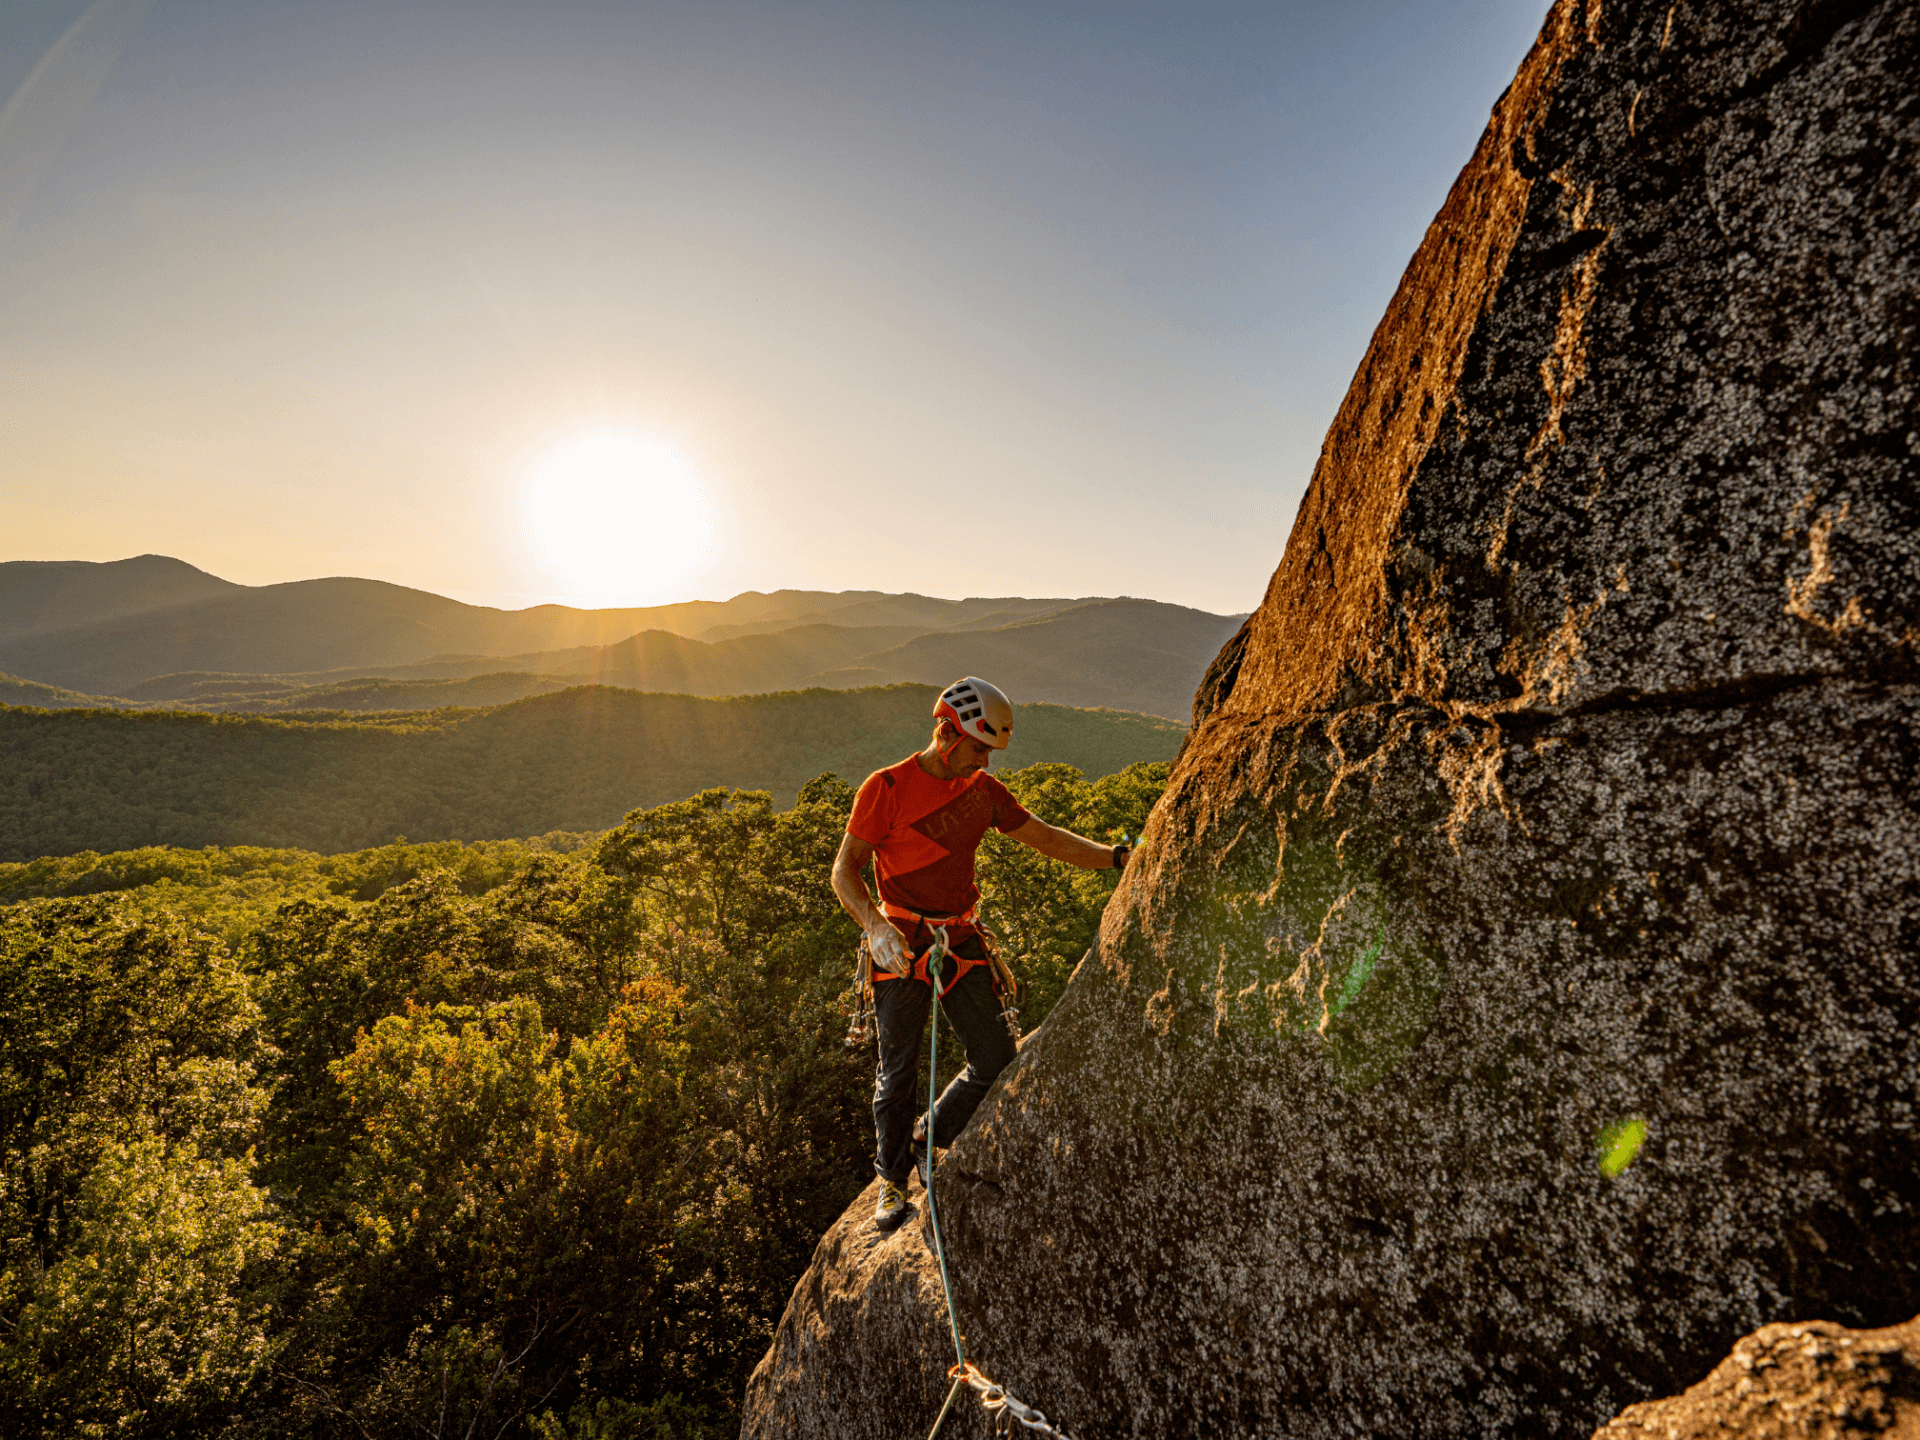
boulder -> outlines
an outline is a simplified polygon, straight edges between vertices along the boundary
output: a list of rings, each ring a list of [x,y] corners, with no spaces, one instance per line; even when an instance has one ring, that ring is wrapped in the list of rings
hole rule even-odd
[[[1836,1440],[1877,1437],[1881,1440],[1920,1440],[1920,1319],[1876,1331],[1855,1331],[1827,1322],[1771,1324],[1743,1340],[1706,1379],[1679,1396],[1633,1405],[1595,1435],[1594,1440]]]
[[[1920,9],[1905,0],[1560,0],[1412,262],[1339,411],[1266,599],[1202,681],[1191,735],[1087,960],[936,1174],[961,1327],[980,1368],[1082,1440],[1098,1437],[1587,1435],[1627,1404],[1683,1390],[1756,1326],[1803,1315],[1885,1326],[1920,1311],[1920,662],[1920,440],[1914,359],[1920,327]],[[869,1196],[824,1241],[747,1393],[746,1437],[903,1437],[928,1432],[953,1355],[923,1222],[874,1247],[859,1239]],[[942,1434],[987,1434],[980,1407],[963,1403]]]

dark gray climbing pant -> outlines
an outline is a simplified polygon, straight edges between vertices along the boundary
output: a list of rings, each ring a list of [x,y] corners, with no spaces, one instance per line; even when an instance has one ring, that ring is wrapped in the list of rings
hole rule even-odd
[[[904,1185],[914,1165],[911,1147],[920,1091],[916,1071],[933,994],[930,986],[914,979],[889,979],[874,982],[879,1051],[874,1109],[877,1138],[875,1169],[881,1177]],[[944,1088],[935,1105],[932,1132],[935,1147],[946,1147],[960,1134],[994,1080],[1015,1055],[1015,1044],[1001,1017],[1002,1006],[987,965],[974,966],[941,1000],[942,1008],[965,1048],[967,1064]],[[977,937],[969,934],[955,946],[956,952],[969,958],[985,958]],[[943,984],[953,974],[953,961],[948,959]],[[940,1057],[943,1070],[951,1060],[944,1052]]]

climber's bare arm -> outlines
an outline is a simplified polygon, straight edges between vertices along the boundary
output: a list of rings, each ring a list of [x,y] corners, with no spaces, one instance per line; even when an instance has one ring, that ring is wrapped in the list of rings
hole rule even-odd
[[[1085,869],[1107,869],[1114,865],[1114,847],[1096,843],[1067,830],[1050,825],[1036,818],[1031,818],[1021,826],[1008,834],[1010,838],[1028,846],[1048,857]]]
[[[849,834],[844,835],[832,869],[831,882],[835,893],[842,906],[864,931],[883,921],[884,917],[874,902],[862,875],[875,847]]]

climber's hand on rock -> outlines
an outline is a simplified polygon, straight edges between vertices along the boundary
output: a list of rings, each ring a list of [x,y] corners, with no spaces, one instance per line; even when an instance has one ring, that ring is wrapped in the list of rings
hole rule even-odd
[[[910,963],[905,941],[897,929],[890,924],[883,921],[869,926],[865,932],[876,970],[897,974],[906,973]]]

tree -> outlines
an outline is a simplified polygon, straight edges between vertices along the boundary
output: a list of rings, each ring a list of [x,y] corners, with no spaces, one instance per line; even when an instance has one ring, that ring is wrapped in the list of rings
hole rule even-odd
[[[287,1237],[251,1178],[252,1150],[268,1094],[257,1073],[269,1055],[245,978],[213,937],[170,923],[148,923],[119,899],[37,901],[0,910],[0,1354],[0,1419],[9,1434],[185,1435],[216,1419],[244,1393],[267,1353],[275,1258]]]
[[[192,1433],[223,1417],[246,1393],[272,1351],[273,1262],[290,1238],[249,1176],[251,1156],[221,1159],[202,1155],[195,1143],[149,1136],[106,1144],[81,1183],[64,1247],[40,1274],[11,1271],[0,1277],[0,1306],[13,1322],[0,1358],[13,1433],[94,1436],[171,1436]]]
[[[680,1214],[702,1167],[684,1096],[686,1044],[677,1037],[674,988],[654,978],[634,984],[595,1033],[565,1043],[543,1028],[538,1003],[522,997],[488,1009],[444,1005],[386,1017],[334,1068],[357,1129],[350,1151],[347,1224],[317,1243],[331,1296],[308,1321],[307,1353],[330,1352],[339,1372],[326,1403],[367,1429],[466,1434],[476,1422],[489,1433],[547,1400],[577,1396],[583,1371],[616,1391],[649,1387],[666,1367],[656,1351]]]
[[[841,997],[850,982],[858,932],[831,895],[830,869],[852,804],[852,788],[829,774],[807,783],[791,811],[775,812],[766,793],[710,790],[682,803],[636,812],[603,839],[596,862],[631,886],[645,921],[643,952],[683,991],[691,1089],[711,1166],[704,1189],[685,1216],[676,1256],[674,1389],[689,1395],[715,1395],[731,1403],[765,1345],[816,1240],[868,1179],[870,1057],[846,1051]]]

